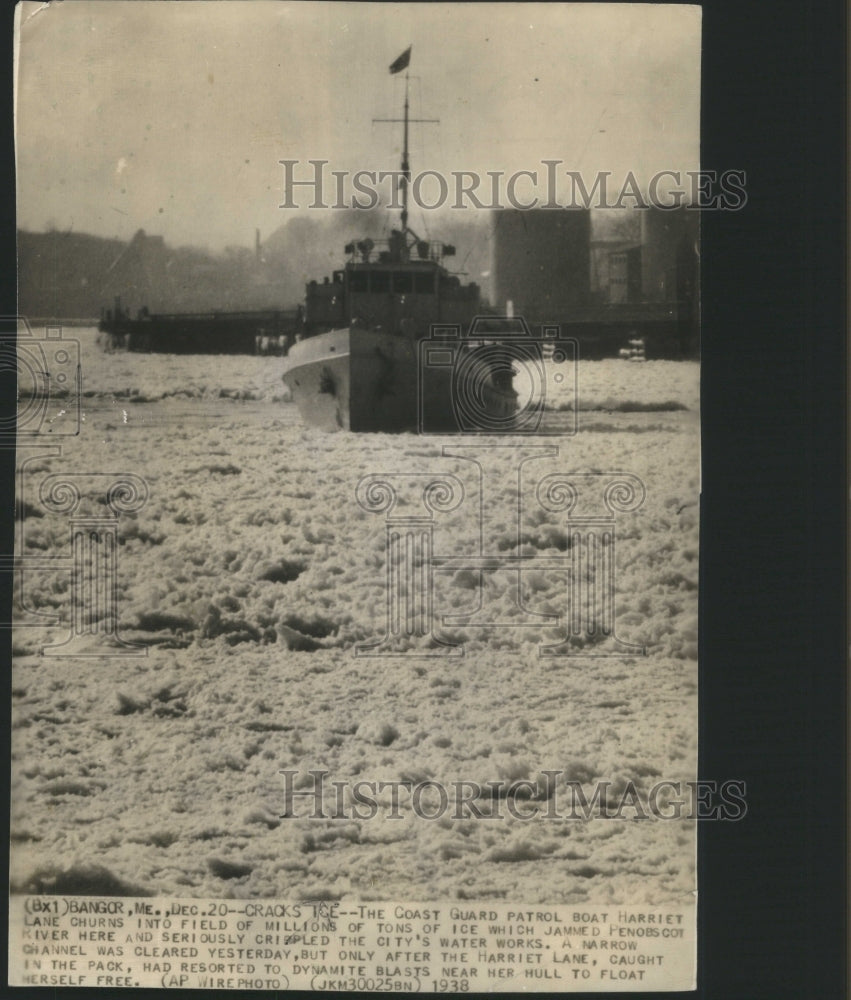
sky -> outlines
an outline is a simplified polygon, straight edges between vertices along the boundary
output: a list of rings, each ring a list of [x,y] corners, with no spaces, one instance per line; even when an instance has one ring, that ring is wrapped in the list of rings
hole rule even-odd
[[[298,159],[295,177],[312,177],[309,159],[328,159],[326,170],[398,170],[402,126],[374,123],[373,118],[401,116],[405,74],[390,75],[389,64],[410,45],[411,117],[438,118],[439,124],[411,125],[412,171],[540,171],[542,159],[558,159],[590,181],[599,169],[621,178],[631,170],[642,186],[657,171],[699,169],[700,9],[696,6],[627,4],[442,4],[287,3],[274,0],[68,0],[20,4],[16,80],[16,152],[19,228],[37,231],[54,228],[127,239],[140,227],[176,246],[252,245],[256,227],[264,238],[296,212],[309,212],[309,191],[297,192],[298,209],[285,209],[283,159]]]

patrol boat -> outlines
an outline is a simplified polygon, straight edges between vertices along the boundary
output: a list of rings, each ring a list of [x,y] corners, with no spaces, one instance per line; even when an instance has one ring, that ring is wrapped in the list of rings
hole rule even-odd
[[[445,264],[456,253],[453,246],[420,238],[408,225],[409,153],[408,149],[409,105],[406,73],[403,152],[399,182],[402,196],[401,225],[383,242],[368,238],[346,244],[347,263],[321,283],[313,281],[307,284],[302,327],[284,359],[283,378],[305,424],[328,430],[379,431],[510,431],[517,405],[511,360],[504,352],[487,350],[488,336],[499,330],[499,320],[483,317],[480,290],[476,283],[464,284]]]

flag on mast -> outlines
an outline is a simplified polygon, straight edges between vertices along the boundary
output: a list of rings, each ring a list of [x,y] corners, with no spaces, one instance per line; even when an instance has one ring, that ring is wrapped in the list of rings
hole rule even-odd
[[[412,46],[409,46],[389,67],[390,74],[395,74],[405,69],[409,66]]]

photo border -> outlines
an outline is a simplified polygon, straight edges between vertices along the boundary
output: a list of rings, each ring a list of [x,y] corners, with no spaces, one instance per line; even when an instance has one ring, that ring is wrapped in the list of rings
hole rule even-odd
[[[700,776],[736,774],[748,782],[749,814],[743,824],[706,823],[699,828],[699,923],[698,990],[684,997],[770,998],[781,996],[840,997],[845,977],[846,614],[845,531],[846,464],[845,207],[844,69],[847,13],[838,1],[798,4],[755,0],[751,4],[704,3],[702,157],[706,165],[742,164],[748,170],[749,204],[743,213],[707,213],[702,220],[702,359],[703,495],[701,525]],[[14,155],[12,136],[12,5],[3,5],[0,150],[2,276],[0,280],[0,312],[15,314]],[[14,510],[14,458],[4,453],[0,470],[2,510]],[[3,694],[4,755],[9,756],[10,678],[6,670]],[[4,835],[9,833],[9,767],[0,778]],[[42,997],[42,988],[7,988],[8,997]],[[10,663],[11,634],[0,630],[0,658]],[[1,384],[3,417],[15,408],[7,382]],[[4,552],[11,551],[12,525],[8,514],[2,520]],[[57,996],[94,996],[90,990],[67,988]],[[8,913],[4,905],[0,933],[5,951]],[[3,580],[0,599],[10,602],[9,584]],[[121,996],[149,995],[149,991],[127,989]],[[8,882],[8,851],[2,861]]]

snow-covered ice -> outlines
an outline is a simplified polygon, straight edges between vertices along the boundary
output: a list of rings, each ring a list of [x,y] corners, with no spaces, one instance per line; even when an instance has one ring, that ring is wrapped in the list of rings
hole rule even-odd
[[[696,775],[699,468],[699,368],[694,362],[581,362],[579,433],[573,438],[500,439],[500,445],[557,445],[559,468],[578,473],[618,471],[639,477],[648,491],[641,509],[617,516],[615,620],[620,639],[646,648],[648,655],[538,657],[536,646],[559,637],[547,627],[444,628],[465,650],[464,657],[355,657],[353,646],[381,636],[386,612],[384,519],[360,508],[354,495],[359,479],[373,473],[466,475],[468,463],[441,453],[459,439],[408,435],[331,435],[301,426],[280,378],[281,359],[102,354],[94,330],[81,330],[84,417],[81,435],[37,438],[63,453],[28,462],[19,508],[23,519],[23,602],[29,610],[62,614],[62,627],[17,627],[13,636],[12,884],[14,888],[191,896],[362,899],[494,899],[530,903],[672,903],[695,890],[693,821],[498,819],[415,818],[403,791],[399,820],[383,798],[373,819],[283,818],[283,770],[296,771],[303,791],[308,770],[327,770],[329,781],[537,781],[543,770],[560,770],[589,789],[601,780],[647,792],[658,781],[689,782]],[[146,657],[47,658],[39,651],[69,633],[69,520],[39,504],[38,481],[56,473],[134,473],[145,480],[150,496],[140,512],[118,517],[118,608],[122,638],[147,645]],[[565,586],[557,571],[544,569],[523,575],[524,600],[539,613],[558,613]],[[557,558],[568,545],[557,518],[542,515],[520,542],[526,551]],[[478,582],[473,572],[436,573],[436,595],[447,610],[464,611]],[[435,522],[435,547],[456,555],[468,542],[469,519],[464,506]],[[484,574],[488,607],[504,621],[514,612],[511,574]],[[487,470],[509,497],[517,476],[511,448],[501,448]],[[495,547],[517,544],[494,498],[486,510]],[[81,509],[97,513],[98,503],[84,498]]]

